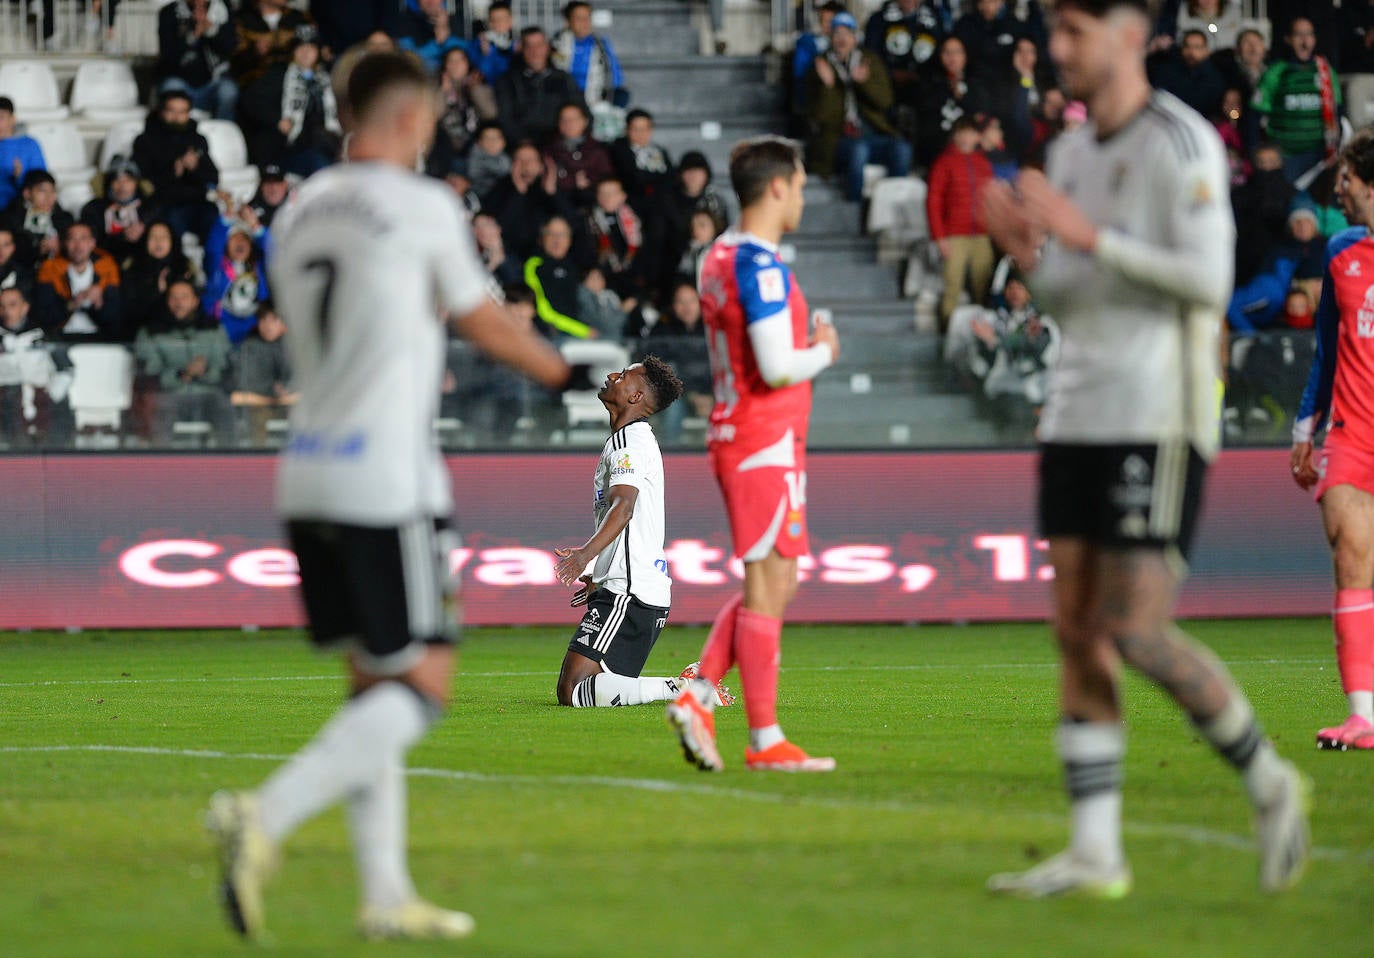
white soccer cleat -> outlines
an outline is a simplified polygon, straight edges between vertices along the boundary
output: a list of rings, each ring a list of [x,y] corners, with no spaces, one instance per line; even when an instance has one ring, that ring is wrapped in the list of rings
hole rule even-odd
[[[1262,889],[1268,892],[1280,892],[1293,886],[1301,879],[1310,855],[1309,815],[1312,787],[1310,780],[1290,763],[1285,762],[1285,773],[1282,786],[1268,804],[1256,807],[1255,826],[1260,855],[1259,881]]]
[[[212,796],[210,807],[204,817],[205,827],[219,842],[222,871],[221,896],[227,919],[234,930],[247,938],[260,938],[265,928],[265,914],[261,891],[275,869],[277,860],[276,848],[261,828],[256,799],[251,793],[221,791]]]
[[[382,908],[369,906],[363,909],[358,924],[359,933],[368,940],[448,940],[465,938],[475,931],[475,920],[467,913],[444,909],[427,901],[416,898],[397,906]]]
[[[1105,866],[1084,861],[1074,856],[1071,850],[1066,850],[1025,871],[992,875],[987,882],[987,890],[995,894],[1030,899],[1039,899],[1057,896],[1077,896],[1111,900],[1124,898],[1131,892],[1133,881],[1129,866],[1123,863],[1113,866]]]

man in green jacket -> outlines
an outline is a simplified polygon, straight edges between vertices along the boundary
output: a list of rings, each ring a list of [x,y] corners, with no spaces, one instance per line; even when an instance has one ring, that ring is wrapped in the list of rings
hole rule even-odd
[[[838,12],[831,22],[831,48],[815,60],[808,81],[807,101],[810,105],[813,134],[808,150],[808,167],[814,175],[827,176],[839,172],[844,176],[846,195],[852,202],[862,199],[864,165],[872,162],[886,166],[890,176],[906,176],[910,169],[912,152],[910,144],[898,136],[887,114],[893,104],[893,89],[882,58],[858,45],[857,24],[852,14]]]
[[[225,388],[230,360],[230,345],[226,334],[220,325],[203,314],[194,286],[187,280],[173,280],[166,292],[166,308],[170,323],[141,331],[135,345],[136,354],[145,373],[158,379],[158,390],[155,395],[154,442],[167,445],[172,435],[173,423],[180,421],[208,422],[214,429],[212,435],[223,441],[231,436],[232,410]]]
[[[1286,39],[1293,52],[1292,57],[1269,67],[1261,77],[1252,102],[1253,108],[1262,115],[1267,135],[1278,144],[1283,154],[1285,178],[1292,183],[1323,159],[1333,162],[1340,137],[1341,86],[1338,77],[1326,59],[1315,53],[1317,39],[1313,22],[1304,16],[1292,20]]]

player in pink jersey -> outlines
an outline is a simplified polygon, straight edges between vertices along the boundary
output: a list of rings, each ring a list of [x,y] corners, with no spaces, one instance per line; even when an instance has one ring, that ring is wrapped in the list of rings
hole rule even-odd
[[[731,154],[730,175],[742,209],[739,225],[719,238],[703,261],[699,283],[713,374],[715,405],[710,418],[709,454],[731,523],[734,553],[744,561],[744,590],[721,607],[705,644],[696,681],[667,708],[667,718],[677,731],[687,760],[705,770],[721,770],[712,714],[714,684],[738,662],[750,732],[745,765],[754,770],[830,771],[835,760],[812,757],[786,739],[775,717],[782,617],[797,588],[798,556],[807,553],[805,444],[809,420],[812,378],[834,363],[839,354],[838,336],[829,321],[811,321],[803,294],[777,253],[781,238],[801,223],[806,176],[796,144],[768,135],[739,143]]]
[[[1294,426],[1291,465],[1294,479],[1303,489],[1314,489],[1332,552],[1336,593],[1333,614],[1339,671],[1351,714],[1341,725],[1319,730],[1316,745],[1323,749],[1374,749],[1374,432],[1374,232],[1374,129],[1364,128],[1344,149],[1340,193],[1352,226],[1329,240],[1321,299],[1316,316],[1317,348],[1311,373]],[[1323,446],[1314,453],[1313,440],[1326,419],[1330,422]]]

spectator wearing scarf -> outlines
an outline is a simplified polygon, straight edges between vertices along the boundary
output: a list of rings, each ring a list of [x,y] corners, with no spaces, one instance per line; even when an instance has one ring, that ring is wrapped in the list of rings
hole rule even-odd
[[[1286,39],[1292,50],[1292,57],[1273,65],[1263,75],[1254,96],[1252,107],[1264,117],[1267,134],[1282,149],[1284,174],[1292,183],[1320,161],[1334,159],[1340,136],[1341,87],[1335,71],[1325,57],[1315,54],[1317,40],[1312,20],[1298,16],[1292,22]]]
[[[838,171],[845,176],[847,198],[855,202],[862,198],[863,168],[870,161],[886,166],[890,176],[906,176],[911,164],[911,146],[898,137],[887,116],[894,99],[887,69],[878,55],[857,45],[857,21],[848,13],[838,13],[831,21],[831,48],[816,59],[809,84],[808,99],[815,132],[810,144],[809,169],[822,176]]]

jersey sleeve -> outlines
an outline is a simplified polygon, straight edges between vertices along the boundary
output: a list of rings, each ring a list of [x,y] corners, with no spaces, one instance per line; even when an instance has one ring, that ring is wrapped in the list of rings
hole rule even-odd
[[[625,436],[626,441],[620,448],[611,450],[609,454],[609,486],[626,485],[641,490],[647,485],[656,468],[658,456],[657,451],[650,442],[631,434],[640,430],[626,431]]]
[[[1219,138],[1211,131],[1193,128],[1161,141],[1158,159],[1150,171],[1152,194],[1169,204],[1170,242],[1164,246],[1152,244],[1114,228],[1100,228],[1094,258],[1136,282],[1153,288],[1163,294],[1199,306],[1224,312],[1231,293],[1233,277],[1234,220],[1230,207],[1227,167]]]
[[[1329,241],[1326,253],[1321,296],[1315,317],[1316,336],[1315,351],[1308,381],[1301,399],[1292,430],[1293,443],[1311,442],[1322,426],[1330,406],[1335,373],[1339,323],[1339,313],[1335,298],[1333,277],[1330,269],[1332,260],[1339,251],[1339,236]]]
[[[735,267],[739,303],[748,325],[787,311],[792,281],[788,271],[771,253],[744,248],[738,251]]]
[[[432,258],[431,265],[437,288],[438,304],[441,310],[460,316],[470,313],[488,299],[488,276],[477,255],[470,228],[460,210],[456,198],[449,193],[438,208],[438,222],[432,230]]]

